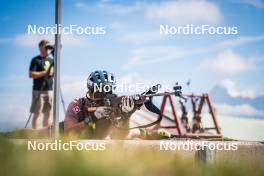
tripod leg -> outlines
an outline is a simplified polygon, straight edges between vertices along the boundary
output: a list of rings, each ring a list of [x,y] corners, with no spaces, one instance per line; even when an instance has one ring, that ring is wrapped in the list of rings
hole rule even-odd
[[[60,92],[62,107],[63,105],[64,114],[66,114],[66,109],[64,100],[62,92],[62,89],[60,87]]]
[[[30,114],[27,121],[25,125],[25,127],[26,129],[31,119],[32,115],[32,113],[30,113]]]

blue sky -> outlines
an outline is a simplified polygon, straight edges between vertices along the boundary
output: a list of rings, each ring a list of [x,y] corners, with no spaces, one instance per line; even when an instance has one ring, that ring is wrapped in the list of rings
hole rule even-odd
[[[84,94],[85,80],[91,71],[98,69],[107,69],[114,73],[119,80],[127,80],[131,83],[138,81],[146,83],[159,82],[172,84],[177,81],[184,84],[188,79],[192,79],[192,90],[196,92],[209,92],[215,85],[221,85],[228,89],[229,93],[233,96],[255,97],[263,94],[264,86],[264,80],[262,75],[264,71],[264,49],[264,2],[260,0],[246,0],[238,1],[234,0],[218,1],[113,1],[93,1],[63,0],[62,9],[62,25],[76,24],[82,26],[106,26],[106,35],[81,35],[63,36],[61,66],[62,89],[67,103],[74,98]],[[37,44],[40,39],[52,36],[27,36],[27,25],[53,26],[54,20],[54,2],[50,0],[28,0],[24,1],[16,0],[0,0],[0,57],[1,63],[0,78],[1,84],[0,89],[1,121],[8,121],[14,117],[20,123],[24,123],[30,105],[32,80],[28,78],[28,69],[31,58],[38,54]],[[238,26],[238,35],[178,35],[164,36],[159,34],[159,24],[165,24],[178,26],[190,23],[196,25],[207,24],[217,26]],[[185,92],[189,90],[185,87]]]

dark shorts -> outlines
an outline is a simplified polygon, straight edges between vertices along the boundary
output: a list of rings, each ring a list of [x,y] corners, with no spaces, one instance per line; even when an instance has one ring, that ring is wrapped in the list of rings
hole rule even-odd
[[[45,113],[50,112],[52,107],[52,91],[38,91],[34,90],[32,94],[32,102],[30,110],[31,113],[41,113],[39,112]]]

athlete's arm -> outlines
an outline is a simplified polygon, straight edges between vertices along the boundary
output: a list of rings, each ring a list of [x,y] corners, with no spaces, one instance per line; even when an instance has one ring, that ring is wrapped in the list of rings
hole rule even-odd
[[[67,110],[64,121],[64,132],[67,134],[80,134],[83,129],[87,127],[87,125],[84,121],[80,122],[78,121],[78,117],[77,115],[80,110],[80,108],[77,101],[74,101],[70,103]]]

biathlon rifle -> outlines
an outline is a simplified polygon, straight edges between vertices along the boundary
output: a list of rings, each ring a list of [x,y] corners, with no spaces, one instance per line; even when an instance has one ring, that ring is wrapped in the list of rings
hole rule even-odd
[[[108,118],[115,124],[120,120],[131,116],[136,110],[141,108],[143,104],[149,111],[154,113],[158,115],[158,119],[155,121],[149,124],[135,127],[128,129],[141,128],[145,128],[154,125],[158,123],[162,120],[163,114],[160,110],[156,105],[154,105],[152,101],[153,97],[162,96],[170,96],[172,95],[180,98],[185,100],[186,102],[186,98],[182,96],[182,88],[177,82],[173,89],[175,91],[169,92],[158,93],[158,91],[161,87],[160,83],[154,86],[153,86],[148,90],[140,94],[129,96],[133,99],[135,107],[133,111],[129,113],[126,113],[122,112],[122,98],[126,96],[118,96],[115,94],[108,94],[104,97],[103,102],[104,106],[111,107],[112,111],[109,117]],[[96,109],[96,107],[89,107],[88,110],[90,112],[94,112]]]

